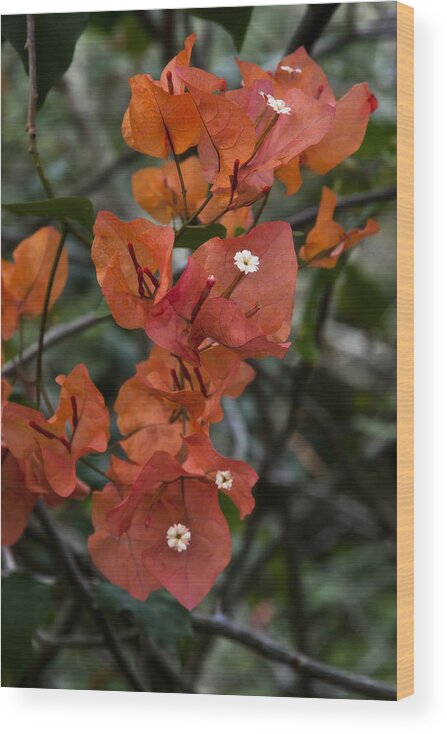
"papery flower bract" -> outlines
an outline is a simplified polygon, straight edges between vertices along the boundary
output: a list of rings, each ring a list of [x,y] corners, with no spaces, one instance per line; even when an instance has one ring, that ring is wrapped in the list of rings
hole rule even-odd
[[[123,437],[120,442],[121,446],[132,461],[141,465],[145,463],[155,451],[165,450],[174,455],[180,450],[182,444],[181,433],[181,426],[177,423],[170,422],[173,412],[163,400],[150,392],[139,376],[135,376],[124,382],[120,389],[114,408],[118,416],[118,427]],[[148,364],[143,362],[142,366]]]
[[[191,97],[184,91],[184,82],[177,76],[176,69],[188,65],[196,35],[192,34],[185,41],[185,47],[164,69],[159,82],[152,79],[149,74],[140,74],[130,78],[131,99],[123,119],[122,134],[128,145],[142,153],[156,157],[167,158],[171,149],[171,142],[177,155],[197,144],[202,128],[201,121]]]
[[[369,219],[363,229],[356,228],[348,232],[339,224],[334,221],[333,217],[336,204],[336,195],[328,188],[324,186],[315,226],[308,233],[305,244],[300,248],[299,257],[306,262],[309,267],[319,267],[330,269],[335,266],[341,254],[347,251],[367,237],[378,233],[380,229],[379,225],[375,220]]]
[[[268,101],[278,99],[278,86],[270,77],[253,81],[252,86],[227,93],[227,98],[243,111],[255,127],[256,141],[249,157],[241,160],[237,178],[237,185],[233,193],[229,180],[219,172],[214,172],[213,190],[218,197],[221,205],[231,200],[232,204],[239,206],[250,204],[266,193],[273,184],[275,170],[285,165],[291,160],[324,138],[331,126],[335,113],[335,106],[307,95],[300,90],[292,88],[281,91],[281,106],[288,114],[276,114]],[[206,157],[215,164],[215,156],[209,144],[198,149],[202,159]]]
[[[119,325],[127,329],[143,328],[152,307],[168,290],[172,277],[172,251],[174,239],[173,228],[159,226],[143,219],[137,219],[130,222],[123,222],[109,212],[102,211],[97,214],[94,230],[95,235],[92,247],[92,258],[96,267],[98,281],[114,318]],[[144,278],[145,288],[142,295],[138,271],[139,266],[143,272],[140,277]],[[155,283],[146,273],[147,268],[155,279]],[[134,256],[128,247],[131,246]]]
[[[311,169],[320,174],[325,174],[345,159],[357,151],[363,142],[371,113],[377,108],[377,100],[370,90],[367,83],[354,85],[341,99],[337,101],[334,121],[327,135],[317,144],[307,149],[304,153],[304,161]]]
[[[293,310],[297,265],[290,225],[282,221],[260,224],[247,235],[228,239],[213,238],[197,249],[179,281],[153,309],[146,325],[147,334],[159,345],[197,365],[201,364],[198,349],[203,340],[210,339],[234,351],[242,359],[253,356],[284,355],[288,345],[280,344],[288,337]],[[258,257],[261,264],[258,272],[246,275],[239,273],[243,280],[234,281],[238,272],[234,264],[235,253],[245,248]],[[212,291],[192,320],[192,315],[211,274],[217,279]],[[228,289],[233,290],[229,298]]]
[[[25,478],[18,461],[6,447],[2,445],[2,486],[1,490],[2,524],[2,545],[8,546],[12,545],[19,539],[27,525],[29,516],[38,498],[38,494],[29,491],[26,487]]]
[[[249,465],[242,461],[224,457],[215,450],[207,436],[200,434],[195,434],[184,439],[188,449],[188,458],[183,464],[185,469],[200,476],[202,475],[212,482],[232,500],[239,510],[241,519],[252,512],[255,503],[252,494],[252,489],[259,478],[257,474]]]
[[[22,535],[28,523],[30,514],[40,496],[49,508],[61,503],[65,499],[54,492],[48,487],[37,493],[35,485],[32,489],[27,486],[25,472],[22,468],[23,462],[16,459],[6,446],[2,445],[1,527],[2,545],[10,546],[16,543]],[[84,500],[90,492],[90,487],[77,477],[74,490],[69,499]]]
[[[60,404],[52,418],[47,421],[39,411],[14,403],[7,404],[3,411],[3,424],[4,442],[13,455],[19,462],[28,488],[37,493],[54,492],[62,497],[70,496],[76,490],[76,463],[81,456],[91,453],[98,453],[106,450],[109,436],[109,416],[102,396],[90,379],[85,365],[79,364],[66,376],[61,375],[55,379],[61,385]],[[70,425],[70,435],[66,435],[66,424]]]
[[[258,327],[262,333],[278,341],[284,341],[289,335],[294,305],[297,271],[297,263],[292,233],[289,223],[277,221],[259,224],[246,235],[235,238],[213,238],[199,247],[195,252],[192,259],[201,265],[206,273],[215,275],[216,281],[211,298],[223,295],[230,286],[238,272],[234,264],[234,258],[237,252],[247,250],[259,259],[258,271],[244,276],[231,293],[231,300],[239,306],[244,313],[249,312],[257,303],[260,307],[256,314],[249,318],[249,322]]]
[[[169,487],[158,510],[153,512],[152,520],[147,530],[148,546],[143,555],[148,570],[182,605],[192,610],[209,592],[218,576],[229,563],[231,556],[231,538],[225,518],[219,506],[216,490],[190,479],[184,481],[183,492],[179,483]],[[188,528],[191,536],[186,552],[176,553],[166,543],[166,529],[179,521]]]
[[[158,168],[150,167],[138,170],[132,177],[132,189],[133,195],[138,204],[157,220],[163,224],[168,224],[177,216],[183,216],[184,211],[183,204],[183,198],[177,170],[174,162],[169,162]],[[189,217],[196,211],[206,196],[208,189],[208,185],[202,174],[199,158],[192,156],[180,164],[186,190],[187,212]]]
[[[246,236],[224,240],[214,238],[200,247],[189,261],[187,269],[178,282],[160,303],[155,306],[146,327],[148,333],[155,342],[176,354],[198,365],[200,361],[198,346],[208,338],[236,352],[241,359],[251,356],[284,355],[288,345],[279,344],[288,336],[293,309],[297,266],[290,226],[286,223],[275,222],[259,225]],[[234,255],[244,246],[260,259],[261,267],[257,273],[241,274],[243,280],[235,282]],[[211,296],[207,298],[192,322],[191,318],[194,307],[206,286],[207,278],[215,270],[216,283]],[[232,288],[231,299],[225,293]]]
[[[9,339],[15,331],[20,316],[32,317],[42,313],[49,276],[61,236],[60,232],[49,225],[40,229],[20,243],[13,251],[13,262],[2,261],[2,284],[3,288],[2,303],[2,335],[5,340]],[[54,280],[49,305],[50,309],[65,287],[68,271],[68,261],[66,249],[64,247],[59,261]]]
[[[163,586],[189,610],[197,605],[212,587],[216,577],[228,564],[231,554],[231,539],[226,521],[219,507],[215,485],[194,479],[174,459],[164,452],[157,452],[143,468],[131,487],[123,487],[124,481],[120,479],[115,490],[113,485],[108,485],[106,495],[95,496],[93,500],[93,519],[96,532],[89,538],[89,548],[96,565],[113,582],[125,588],[134,596],[143,600],[155,587]],[[168,546],[166,538],[168,529],[176,525],[184,525],[190,534],[186,552],[178,553]],[[112,503],[118,499],[118,492],[120,501],[112,508]]]
[[[320,174],[324,174],[357,151],[363,141],[370,115],[377,107],[377,101],[366,83],[354,85],[341,99],[337,101],[325,74],[319,65],[310,58],[303,46],[279,62],[274,73],[272,82],[277,90],[276,96],[284,96],[288,90],[294,89],[299,90],[309,97],[331,105],[335,105],[335,113],[332,124],[322,139],[302,151],[301,162],[305,162],[311,169]],[[299,173],[300,158],[296,157],[282,164],[276,171],[276,175],[286,186],[287,195],[295,193],[301,185],[301,177]],[[246,88],[261,80],[272,80],[269,74],[254,64],[237,60]]]
[[[112,456],[109,472],[110,481],[101,492],[94,493],[92,507],[92,522],[96,531],[88,538],[88,548],[93,561],[102,574],[117,586],[126,590],[135,598],[144,601],[151,591],[160,588],[161,584],[150,574],[141,555],[147,544],[147,529],[145,521],[152,498],[148,496],[137,508],[130,531],[117,535],[112,534],[107,519],[108,513],[126,497],[141,471],[141,467]]]
[[[156,450],[164,450],[174,455],[180,451],[184,434],[193,430],[206,430],[209,423],[220,421],[223,416],[221,401],[223,395],[238,397],[255,375],[253,368],[237,359],[231,352],[217,345],[203,352],[200,371],[190,369],[185,381],[179,361],[162,348],[154,346],[151,350],[149,359],[137,365],[137,375],[126,381],[121,387],[114,408],[118,415],[118,426],[124,437],[120,443],[131,460],[143,465]],[[184,389],[177,389],[173,381],[172,372],[177,380],[184,382]]]
[[[187,83],[190,94],[203,123],[203,130],[199,142],[199,156],[205,178],[209,181],[214,181],[214,188],[223,185],[228,186],[234,167],[235,159],[242,163],[251,157],[256,141],[256,135],[253,123],[244,111],[224,96],[211,94],[194,86],[196,69],[178,69],[177,74]]]

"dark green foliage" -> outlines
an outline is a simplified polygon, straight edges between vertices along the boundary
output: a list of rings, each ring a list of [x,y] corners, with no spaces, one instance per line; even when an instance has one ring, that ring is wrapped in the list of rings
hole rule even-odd
[[[78,39],[84,31],[87,25],[88,13],[59,13],[35,15],[35,31],[37,76],[38,108],[42,106],[49,91],[60,79],[70,66]],[[27,31],[26,15],[21,15],[2,17],[2,34],[12,45],[20,56],[27,75],[28,73],[28,52],[26,47]]]
[[[130,618],[141,631],[153,638],[155,642],[166,648],[175,649],[181,641],[191,636],[190,613],[164,590],[154,591],[146,602],[139,601],[130,596],[127,592],[107,582],[102,582],[97,586],[96,593],[98,602],[104,611],[117,615],[128,614]]]
[[[49,608],[50,592],[50,587],[34,578],[29,572],[14,572],[2,584],[2,685],[13,686],[17,684],[29,665],[34,653],[33,642],[33,636],[37,628],[42,622]]]
[[[54,220],[60,220],[67,218],[78,222],[86,228],[91,233],[94,221],[94,212],[92,204],[88,199],[81,197],[65,197],[35,201],[6,204],[2,204],[2,208],[18,216],[32,216]]]
[[[188,12],[197,17],[220,24],[232,37],[237,52],[241,50],[250,22],[253,9],[252,7],[236,7],[224,8],[199,8],[189,9]]]

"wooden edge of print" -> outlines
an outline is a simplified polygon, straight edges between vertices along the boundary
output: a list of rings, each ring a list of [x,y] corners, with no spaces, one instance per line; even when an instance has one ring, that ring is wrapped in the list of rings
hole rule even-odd
[[[413,224],[413,137],[414,43],[414,9],[397,2],[397,700],[414,694],[414,553],[413,440],[414,420],[413,397],[413,357],[414,353],[413,312],[414,285],[413,280],[414,241]]]

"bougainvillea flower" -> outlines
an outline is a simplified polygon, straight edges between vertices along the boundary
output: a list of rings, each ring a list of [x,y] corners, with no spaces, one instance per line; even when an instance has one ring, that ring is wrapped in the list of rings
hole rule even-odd
[[[136,598],[144,600],[152,590],[163,586],[189,610],[197,605],[209,591],[218,575],[229,562],[231,555],[231,541],[227,524],[218,504],[217,487],[189,478],[173,480],[172,473],[165,472],[168,483],[154,482],[154,469],[144,469],[135,481],[135,468],[125,462],[120,462],[119,476],[117,476],[117,460],[113,460],[113,482],[93,498],[93,521],[96,531],[89,539],[89,550],[96,565],[109,580],[127,590]],[[115,527],[113,521],[116,511],[134,491],[138,489],[138,501],[123,526]],[[160,478],[162,472],[163,454],[157,470]],[[133,487],[128,485],[134,479]]]
[[[180,154],[197,143],[201,130],[201,122],[191,98],[184,91],[184,84],[177,76],[176,69],[189,64],[192,48],[196,37],[192,33],[185,41],[184,49],[167,65],[162,73],[160,81],[156,81],[148,74],[136,75],[129,80],[131,91],[131,100],[123,118],[122,133],[128,145],[142,153],[156,157],[167,158],[173,146],[176,153]]]
[[[26,487],[24,475],[20,468],[19,462],[6,447],[2,445],[2,487],[1,496],[2,518],[2,545],[8,546],[12,545],[19,539],[27,525],[29,516],[38,498],[37,494],[29,491]]]
[[[169,485],[192,475],[178,462],[176,458],[164,451],[159,451],[154,453],[146,464],[141,468],[137,478],[133,484],[131,490],[123,500],[108,513],[107,518],[111,530],[115,535],[120,535],[129,529],[134,515],[143,498],[148,494],[152,495],[155,504]],[[151,518],[146,519],[149,524]]]
[[[155,219],[163,224],[167,224],[178,216],[183,216],[184,210],[182,191],[176,166],[174,162],[169,162],[160,167],[148,167],[137,171],[132,177],[132,192],[137,203]],[[187,214],[190,218],[205,198],[208,190],[208,185],[203,177],[199,160],[196,156],[192,156],[180,164],[186,190]]]
[[[43,309],[48,280],[61,235],[55,228],[48,226],[40,229],[20,243],[13,251],[13,262],[2,261],[2,283],[3,287],[2,308],[2,315],[4,322],[2,329],[3,339],[9,339],[15,331],[20,316],[29,317],[35,316],[41,313]],[[68,264],[67,251],[63,249],[55,276],[49,304],[50,309],[65,287],[68,270]]]
[[[363,142],[370,116],[378,106],[377,100],[370,90],[367,83],[354,85],[336,104],[336,111],[334,121],[327,135],[317,144],[307,149],[304,153],[304,161],[311,169],[320,174],[325,174],[346,158],[355,153]]]
[[[294,89],[286,90],[282,98],[277,98],[275,83],[269,78],[265,80],[256,80],[250,88],[228,93],[224,98],[198,92],[191,86],[190,91],[203,115],[205,130],[200,139],[198,150],[205,177],[213,183],[212,190],[219,201],[219,206],[250,206],[273,185],[274,170],[322,139],[330,128],[335,111],[334,107]],[[186,69],[181,72],[182,78],[187,79],[192,70]]]
[[[208,275],[214,275],[216,282],[210,298],[224,295],[231,287],[237,277],[238,282],[231,293],[231,301],[237,304],[245,314],[256,308],[256,312],[249,317],[249,321],[260,329],[262,333],[283,342],[288,336],[293,312],[297,272],[297,264],[292,233],[289,223],[278,221],[259,224],[246,235],[234,238],[213,238],[198,248],[193,255],[193,260],[199,264]],[[251,252],[259,261],[257,272],[250,273],[244,276],[235,264],[235,255],[245,250]]]
[[[169,591],[185,606],[190,609],[197,605],[210,589],[216,577],[228,563],[231,555],[231,541],[226,521],[219,507],[217,484],[202,471],[198,480],[165,452],[157,452],[142,469],[130,488],[120,494],[125,496],[112,509],[108,509],[116,497],[109,488],[107,498],[102,502],[94,498],[94,523],[100,534],[92,537],[89,545],[94,562],[98,558],[98,565],[115,583],[119,583],[116,571],[108,558],[113,551],[129,558],[128,549],[131,545],[134,556],[125,564],[126,572],[120,583],[141,597],[148,586],[153,588],[157,582]],[[132,581],[137,570],[140,581],[139,589]],[[149,575],[147,581],[141,562]]]
[[[102,491],[94,494],[92,506],[92,521],[96,532],[88,538],[88,547],[93,561],[98,569],[113,583],[129,592],[133,597],[144,601],[150,592],[162,586],[150,573],[145,565],[142,554],[147,545],[147,529],[145,521],[152,499],[149,495],[137,509],[130,529],[124,533],[117,535],[112,534],[107,519],[108,513],[126,497],[141,471],[141,467],[112,456],[109,474],[111,480]]]
[[[29,516],[40,496],[48,507],[52,507],[64,500],[49,488],[45,491],[37,492],[27,486],[25,472],[22,468],[22,462],[16,459],[6,446],[2,445],[2,500],[1,504],[2,510],[1,524],[2,530],[2,545],[9,546],[17,542],[23,533],[28,524]],[[81,500],[85,499],[90,492],[90,488],[81,480],[77,477],[75,489],[69,498]]]
[[[242,362],[229,351],[219,346],[215,346],[203,352],[201,368],[190,368],[163,349],[153,346],[149,359],[137,365],[137,375],[124,383],[120,389],[114,408],[118,415],[118,426],[124,437],[121,444],[131,460],[143,465],[155,451],[163,449],[174,455],[180,451],[184,435],[194,430],[206,431],[208,423],[220,421],[223,416],[221,401],[223,395],[237,398],[255,375],[255,371],[248,365]]]
[[[215,484],[217,488],[229,497],[239,509],[241,518],[252,512],[255,503],[252,494],[252,488],[258,480],[258,474],[245,462],[224,457],[215,450],[208,437],[202,434],[195,434],[186,438],[185,442],[188,448],[188,457],[184,464],[185,469],[192,473],[202,475]]]
[[[320,174],[326,173],[358,150],[364,138],[370,115],[378,106],[377,100],[366,83],[353,86],[337,103],[335,97],[325,74],[319,65],[309,57],[304,47],[300,48],[282,59],[278,64],[274,74],[270,77],[269,72],[265,72],[254,64],[238,61],[238,63],[245,86],[250,87],[257,81],[272,78],[279,95],[284,97],[289,89],[298,89],[309,97],[335,106],[335,115],[330,128],[320,142],[312,145],[301,155],[301,163],[306,163],[311,169]],[[287,194],[295,193],[301,185],[301,178],[299,172],[300,158],[296,157],[277,169],[276,174],[285,185]]]
[[[310,267],[321,267],[329,269],[334,268],[340,255],[353,247],[367,237],[378,233],[380,226],[375,220],[369,219],[363,229],[357,228],[345,233],[344,228],[333,219],[334,212],[336,205],[336,195],[328,188],[324,186],[315,226],[308,233],[305,244],[300,249],[299,256]]]
[[[154,308],[146,325],[147,334],[159,345],[196,365],[200,365],[199,346],[208,339],[232,350],[241,358],[272,355],[283,357],[288,346],[282,343],[289,333],[293,308],[297,265],[290,225],[282,222],[260,224],[247,235],[223,240],[214,238],[197,249],[178,282]],[[236,262],[237,254],[246,252],[260,262],[257,272],[241,271]]]
[[[109,212],[102,211],[97,214],[94,230],[95,235],[92,247],[92,258],[96,267],[98,281],[114,318],[120,326],[130,329],[143,327],[154,304],[161,299],[170,286],[172,275],[172,250],[174,239],[173,228],[159,226],[143,219],[137,219],[130,222],[123,222]]]
[[[167,158],[171,151],[180,154],[197,144],[203,127],[201,118],[191,96],[185,92],[185,84],[179,73],[188,66],[196,35],[192,34],[186,39],[184,50],[171,60],[162,73],[160,81],[153,80],[149,74],[136,75],[129,80],[131,91],[131,100],[123,120],[122,130],[123,136],[129,146],[143,153],[156,157]],[[194,75],[194,84],[210,93],[222,89],[223,80],[211,74],[198,70]]]
[[[124,382],[120,389],[114,408],[118,416],[118,427],[123,437],[120,443],[130,460],[138,464],[143,465],[155,451],[164,450],[174,455],[180,450],[182,445],[181,426],[177,421],[171,422],[173,411],[165,402],[148,391],[144,383],[139,377],[135,376]]]
[[[79,458],[86,454],[103,452],[107,449],[109,434],[109,416],[102,396],[90,379],[85,365],[79,363],[68,376],[59,375],[56,380],[61,387],[59,407],[53,416],[47,421],[39,411],[11,402],[3,409],[3,425],[4,441],[8,449],[19,462],[24,475],[27,487],[33,492],[42,493],[52,491],[63,497],[71,495],[76,490],[76,464]],[[70,427],[66,435],[66,425]]]
[[[178,482],[168,488],[157,510],[153,512],[147,533],[147,548],[143,553],[146,566],[150,572],[182,605],[191,610],[208,594],[218,576],[231,560],[231,538],[227,523],[219,505],[216,490],[190,479],[186,479],[182,485]],[[173,531],[180,525],[182,526],[181,539],[187,534],[186,548],[182,553],[169,545]]]
[[[256,132],[252,122],[245,112],[231,101],[222,95],[211,94],[194,86],[196,69],[177,69],[177,73],[188,86],[190,94],[203,125],[203,130],[199,143],[199,157],[206,180],[213,181],[217,189],[222,185],[227,185],[234,170],[235,161],[239,160],[241,164],[251,157],[256,141]]]

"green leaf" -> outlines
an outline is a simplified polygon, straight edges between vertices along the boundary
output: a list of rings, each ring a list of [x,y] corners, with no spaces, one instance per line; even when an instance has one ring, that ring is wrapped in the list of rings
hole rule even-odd
[[[224,226],[220,224],[212,224],[208,226],[188,226],[176,241],[176,246],[187,248],[194,250],[202,244],[212,238],[215,237],[226,238],[226,230]]]
[[[344,277],[338,293],[336,318],[355,327],[371,331],[386,331],[386,313],[393,300],[393,293],[388,294],[381,284],[362,271],[357,265],[350,264],[345,267]]]
[[[164,647],[172,649],[176,647],[177,643],[181,640],[191,636],[192,632],[189,612],[185,609],[171,596],[165,590],[153,591],[146,602],[139,601],[130,596],[126,591],[106,582],[101,582],[96,589],[97,600],[103,611],[117,615],[121,613],[130,613],[137,627],[146,634],[150,635],[153,640]]]
[[[2,207],[8,211],[19,216],[35,216],[61,220],[61,219],[68,218],[78,222],[91,232],[94,221],[94,212],[92,203],[86,198],[82,197],[62,197],[37,201],[6,204],[2,204]]]
[[[13,686],[17,684],[27,669],[32,659],[34,652],[32,641],[37,626],[42,623],[49,608],[50,592],[50,587],[38,581],[26,572],[17,572],[10,575],[2,584],[2,685]]]
[[[38,96],[37,109],[42,106],[49,91],[60,79],[67,70],[71,63],[77,41],[87,26],[88,13],[47,13],[35,15],[35,30],[37,85]],[[11,44],[19,54],[26,72],[28,75],[28,51],[26,47],[27,35],[27,28],[26,15],[10,15],[2,17],[2,34]]]
[[[232,38],[237,51],[241,50],[250,21],[253,9],[252,7],[226,7],[222,8],[198,8],[188,9],[188,12],[196,17],[217,23],[223,27],[228,32]]]
[[[105,299],[102,299],[98,307],[95,312],[97,317],[107,316],[111,314],[110,309]]]
[[[341,272],[344,261],[342,256],[336,268],[331,270],[317,269],[311,273],[311,283],[308,296],[304,307],[303,314],[299,328],[295,346],[297,351],[305,361],[314,364],[318,361],[319,355],[319,351],[316,341],[316,334],[318,327],[318,316],[321,303],[325,290],[335,282]]]

